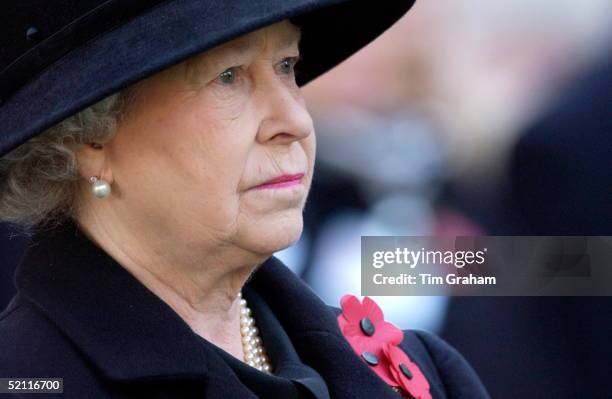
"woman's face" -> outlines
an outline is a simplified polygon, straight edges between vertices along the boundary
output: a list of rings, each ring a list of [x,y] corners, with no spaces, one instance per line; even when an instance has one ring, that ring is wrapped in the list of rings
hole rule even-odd
[[[136,88],[136,97],[128,107],[125,119],[121,121],[115,138],[105,146],[108,166],[112,169],[113,185],[113,202],[130,221],[149,229],[158,229],[170,238],[175,232],[178,239],[205,240],[224,246],[237,246],[250,252],[268,255],[295,242],[302,232],[302,214],[313,173],[315,153],[315,138],[312,120],[294,76],[293,66],[298,56],[299,30],[287,20],[248,34],[214,48],[139,83]],[[299,179],[281,185],[256,188],[268,180],[282,176],[297,174]]]

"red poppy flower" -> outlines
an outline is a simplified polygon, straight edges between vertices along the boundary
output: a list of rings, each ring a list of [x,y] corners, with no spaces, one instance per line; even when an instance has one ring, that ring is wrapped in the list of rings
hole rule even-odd
[[[380,342],[398,345],[403,339],[403,332],[393,324],[385,321],[383,313],[379,306],[371,299],[365,296],[362,303],[353,295],[348,294],[343,296],[341,300],[342,313],[339,317],[339,323],[344,335],[350,337],[366,346],[372,345],[372,342]],[[367,318],[372,328],[370,333],[368,329],[369,324],[363,320]]]
[[[398,345],[403,339],[403,332],[391,323],[385,321],[383,313],[379,306],[369,297],[365,297],[362,304],[354,295],[345,295],[341,300],[342,314],[338,316],[338,323],[343,334],[355,352],[387,383],[391,385],[397,385],[395,380],[389,371],[389,363],[383,352],[383,344]]]
[[[411,361],[407,354],[397,346],[386,343],[383,347],[383,351],[388,363],[389,371],[399,386],[416,399],[431,399],[432,397],[429,390],[430,386],[426,378],[421,371],[417,364]]]

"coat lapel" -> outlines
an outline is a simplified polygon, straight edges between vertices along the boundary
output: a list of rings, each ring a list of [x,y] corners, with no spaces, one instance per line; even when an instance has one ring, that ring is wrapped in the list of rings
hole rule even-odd
[[[321,374],[328,386],[331,398],[365,398],[398,399],[399,396],[362,361],[356,355],[340,331],[336,318],[336,313],[328,306],[299,278],[276,258],[272,257],[257,271],[250,282],[271,307],[292,341],[302,360]]]

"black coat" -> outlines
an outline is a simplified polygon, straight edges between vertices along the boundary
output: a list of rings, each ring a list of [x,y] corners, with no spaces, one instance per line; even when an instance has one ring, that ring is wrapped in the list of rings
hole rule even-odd
[[[176,313],[69,223],[54,232],[36,236],[16,274],[17,294],[0,317],[0,377],[56,377],[64,379],[64,393],[56,396],[63,398],[145,397],[150,398],[255,398],[215,351],[211,351]],[[398,395],[355,354],[339,329],[336,318],[339,310],[326,305],[296,276],[277,259],[271,256],[254,274],[247,284],[265,300],[290,338],[302,361],[318,372],[326,382],[331,398],[381,398],[398,399]],[[489,397],[475,373],[460,354],[439,338],[422,331],[406,331],[401,347],[421,369],[429,381],[433,398],[479,399]]]
[[[27,241],[27,236],[23,234],[17,234],[8,224],[0,223],[0,311],[5,308],[8,303],[15,293],[15,288],[12,279],[13,273]]]

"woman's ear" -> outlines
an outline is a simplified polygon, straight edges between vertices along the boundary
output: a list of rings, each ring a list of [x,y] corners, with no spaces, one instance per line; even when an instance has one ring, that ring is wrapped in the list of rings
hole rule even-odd
[[[107,149],[105,145],[97,143],[88,143],[83,145],[75,152],[79,175],[87,181],[93,176],[106,180],[111,185],[113,180],[112,174],[112,170],[109,166]]]

